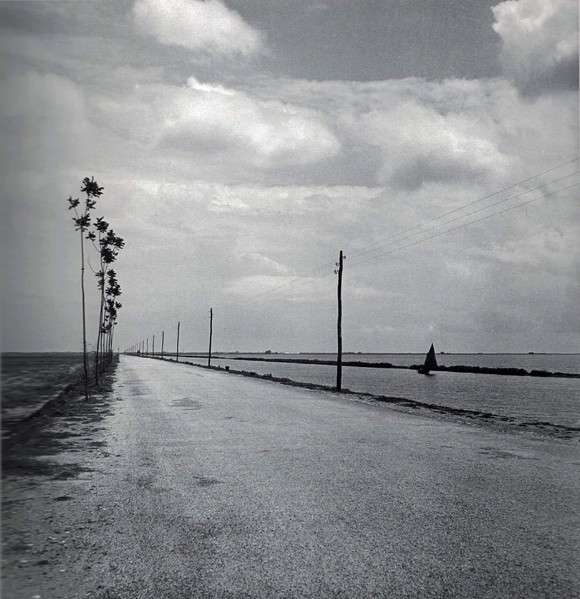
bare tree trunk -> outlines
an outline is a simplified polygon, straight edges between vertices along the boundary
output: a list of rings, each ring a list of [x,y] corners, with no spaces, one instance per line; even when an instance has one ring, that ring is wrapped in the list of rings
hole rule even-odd
[[[99,324],[97,340],[97,347],[95,359],[95,381],[97,385],[99,382],[99,376],[100,372],[103,349],[102,329],[105,298],[105,275],[102,262],[101,263],[101,269],[102,275],[101,284],[102,282],[100,307],[99,318]]]
[[[114,326],[112,322],[108,333],[108,364],[110,365],[112,364],[113,356],[113,328]]]
[[[89,401],[89,372],[86,337],[86,318],[85,295],[84,278],[85,270],[84,247],[84,232],[81,227],[80,233],[81,245],[81,285],[82,305],[83,337],[83,361],[84,369],[85,391],[85,400]]]

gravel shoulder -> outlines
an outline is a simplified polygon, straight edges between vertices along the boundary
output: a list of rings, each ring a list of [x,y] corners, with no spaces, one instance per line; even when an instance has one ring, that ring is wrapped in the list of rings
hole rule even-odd
[[[102,536],[102,515],[87,498],[96,492],[101,478],[107,469],[107,459],[111,457],[105,435],[107,420],[112,414],[116,398],[112,390],[113,372],[107,375],[99,390],[93,388],[90,402],[85,401],[82,383],[71,384],[49,401],[39,402],[34,412],[27,410],[23,419],[11,421],[9,433],[2,441],[2,584],[4,596],[18,598],[99,596],[92,593],[79,594],[79,585],[97,589],[100,585],[98,565],[106,554]]]

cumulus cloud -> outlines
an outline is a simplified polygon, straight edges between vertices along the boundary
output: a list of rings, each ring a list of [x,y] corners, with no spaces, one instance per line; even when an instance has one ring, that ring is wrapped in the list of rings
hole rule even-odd
[[[334,155],[339,151],[340,145],[337,139],[324,123],[320,115],[314,110],[281,102],[260,100],[248,94],[218,86],[203,84],[191,77],[186,88],[172,88],[165,96],[162,106],[164,120],[160,138],[160,145],[186,151],[223,154],[236,153],[238,161],[249,162],[253,167],[264,168],[288,165],[304,165],[314,163]]]
[[[133,12],[136,23],[143,31],[153,36],[163,44],[184,47],[195,52],[201,52],[213,55],[230,57],[234,55],[249,56],[259,51],[262,46],[261,34],[243,20],[238,13],[229,9],[219,0],[138,0],[133,7]]]
[[[383,154],[382,166],[379,173],[379,180],[407,190],[415,190],[428,183],[458,183],[504,175],[510,164],[510,159],[501,151],[496,136],[497,126],[490,126],[490,117],[484,105],[475,110],[470,101],[461,106],[454,97],[455,91],[450,87],[452,97],[445,100],[445,85],[440,85],[436,97],[430,97],[426,90],[421,93],[421,82],[417,81],[415,86],[418,92],[413,99],[403,90],[391,90],[392,98],[383,105],[349,116],[352,128],[360,141],[380,148]],[[486,93],[477,85],[472,85],[470,93],[482,97]]]
[[[578,4],[576,0],[509,0],[499,4],[492,9],[496,20],[493,27],[502,39],[503,45],[501,58],[505,72],[525,94],[534,95],[556,89],[578,89]]]

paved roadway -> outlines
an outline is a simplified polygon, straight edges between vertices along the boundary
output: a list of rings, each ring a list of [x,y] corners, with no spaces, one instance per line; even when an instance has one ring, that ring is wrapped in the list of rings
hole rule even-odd
[[[101,498],[114,510],[116,533],[110,540],[110,554],[115,556],[114,597],[192,598],[197,597],[404,597],[535,598],[580,596],[578,442],[500,433],[477,426],[459,424],[397,412],[385,406],[365,405],[334,394],[294,388],[189,366],[124,356],[118,370],[116,392],[122,399],[109,423],[111,452],[121,457],[100,488]]]

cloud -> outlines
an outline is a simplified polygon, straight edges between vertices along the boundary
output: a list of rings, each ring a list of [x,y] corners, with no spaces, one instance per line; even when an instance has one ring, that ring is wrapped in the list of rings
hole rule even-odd
[[[141,335],[143,321],[156,331],[184,317],[193,339],[205,338],[208,306],[214,306],[225,344],[235,347],[331,348],[335,313],[336,280],[332,273],[339,249],[345,250],[345,339],[361,349],[417,349],[433,323],[451,348],[527,348],[521,322],[544,323],[537,330],[562,330],[560,348],[577,348],[577,338],[569,333],[577,300],[578,228],[573,194],[550,197],[526,208],[413,245],[431,235],[429,226],[413,230],[418,224],[577,156],[577,98],[575,93],[543,94],[530,101],[507,79],[429,81],[421,78],[370,82],[288,80],[200,70],[183,84],[192,67],[185,64],[180,73],[130,67],[95,72],[92,65],[81,78],[76,67],[69,77],[31,72],[3,86],[5,172],[13,171],[10,218],[5,220],[20,281],[15,297],[40,314],[44,304],[58,305],[60,281],[49,275],[67,253],[64,270],[77,275],[77,244],[63,200],[78,189],[77,168],[89,166],[107,192],[99,206],[128,242],[119,263],[124,293],[123,338]],[[49,315],[52,321],[65,323],[68,304]],[[514,312],[509,335],[496,316]],[[58,186],[43,175],[63,168]],[[543,178],[545,183],[575,169],[571,166]],[[24,295],[30,285],[41,294],[37,300]],[[77,280],[72,275],[65,287],[76,290]],[[555,302],[553,315],[546,315],[549,301]]]
[[[473,120],[458,113],[441,114],[432,106],[423,105],[412,101],[405,101],[397,107],[384,113],[370,113],[363,116],[362,121],[369,135],[384,147],[385,155],[382,178],[389,179],[396,185],[405,189],[416,189],[427,183],[448,183],[472,181],[506,168],[509,161],[498,149],[489,135],[474,124]]]
[[[339,181],[367,184],[372,181],[410,192],[436,185],[436,192],[446,193],[460,184],[467,190],[474,188],[489,192],[545,169],[546,164],[555,165],[577,155],[578,99],[575,92],[539,96],[532,100],[522,97],[512,82],[503,77],[477,80],[448,79],[441,81],[428,81],[421,78],[368,82],[326,81],[322,82],[283,79],[251,81],[252,94],[262,99],[273,99],[310,107],[325,115],[326,121],[334,124],[333,131],[341,142],[340,169],[352,178]],[[360,181],[354,178],[359,172],[365,175]],[[331,166],[337,172],[338,158]]]
[[[260,168],[270,168],[288,165],[308,165],[333,156],[339,151],[341,145],[316,111],[287,103],[261,100],[243,92],[201,83],[192,77],[185,88],[167,88],[160,106],[163,121],[159,142],[160,146],[185,151],[234,156],[236,160]]]
[[[351,113],[343,121],[359,142],[376,147],[382,154],[382,164],[378,173],[378,181],[391,184],[401,189],[412,191],[430,184],[445,184],[464,183],[504,176],[512,161],[499,145],[498,128],[490,112],[489,100],[485,98],[493,90],[476,82],[469,82],[459,94],[460,82],[443,82],[436,87],[421,80],[414,80],[414,94],[404,86],[393,85],[379,104],[369,96],[368,108]],[[473,102],[474,97],[482,99],[481,104],[476,107]]]
[[[66,208],[66,197],[79,194],[82,177],[77,171],[95,163],[94,132],[87,117],[85,97],[81,89],[68,78],[53,74],[44,74],[32,71],[21,75],[4,78],[0,83],[0,135],[2,139],[0,154],[0,217],[3,255],[2,302],[10,315],[3,330],[3,341],[10,347],[26,351],[30,346],[44,352],[59,346],[78,350],[76,321],[69,316],[77,310],[76,295],[73,291],[78,283],[78,233],[74,232],[70,213]],[[87,312],[92,319],[97,301],[87,300]]]
[[[328,284],[327,280],[319,278],[287,275],[253,275],[236,278],[224,289],[226,294],[250,300],[260,303],[265,302],[311,302],[315,303],[333,298],[335,291],[333,286]],[[285,293],[277,293],[283,288]]]
[[[285,275],[289,274],[289,268],[285,265],[281,264],[277,261],[272,259],[257,252],[250,252],[240,257],[243,262],[245,263],[246,271],[250,273],[253,269],[257,273],[270,273],[273,275]]]
[[[9,176],[11,169],[20,168],[33,170],[41,168],[47,170],[65,164],[70,168],[71,163],[79,164],[82,159],[87,157],[93,152],[81,141],[89,136],[90,127],[87,117],[84,95],[81,89],[69,79],[55,74],[44,74],[30,71],[22,75],[14,76],[3,79],[0,88],[0,130],[3,139],[2,148],[2,164]]]
[[[193,51],[213,55],[229,57],[236,55],[249,56],[258,52],[262,46],[262,36],[243,20],[238,13],[229,9],[219,0],[138,0],[133,7],[135,22],[145,32],[152,35],[162,43],[168,45],[185,47]]]
[[[530,95],[538,95],[544,92],[559,89],[578,90],[578,0],[509,0],[499,4],[492,9],[496,20],[493,27],[502,39],[503,45],[501,59],[505,71],[523,93]]]

